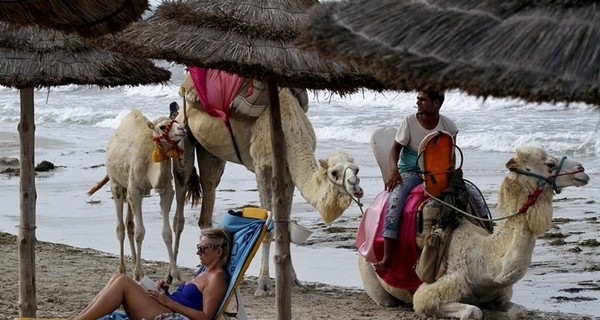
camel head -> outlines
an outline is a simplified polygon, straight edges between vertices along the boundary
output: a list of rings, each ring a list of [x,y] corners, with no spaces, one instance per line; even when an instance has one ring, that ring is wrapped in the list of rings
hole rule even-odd
[[[186,129],[175,120],[168,117],[164,117],[159,117],[153,121],[154,129],[154,138],[162,141],[178,143],[180,141],[186,136]]]
[[[517,213],[525,214],[527,224],[531,232],[538,236],[544,233],[552,225],[552,200],[554,192],[560,193],[562,188],[572,186],[582,186],[588,183],[589,177],[584,171],[583,167],[579,162],[562,157],[558,158],[548,154],[542,148],[532,147],[523,147],[518,149],[515,156],[507,162],[506,166],[511,172],[504,180],[499,192],[498,207],[501,216],[508,216]]]
[[[566,157],[558,158],[548,154],[543,149],[536,147],[522,147],[517,150],[516,156],[509,160],[506,165],[509,170],[522,175],[528,176],[531,184],[535,184],[536,187],[543,186],[553,188],[556,193],[560,193],[562,188],[572,186],[580,187],[587,184],[590,179],[581,163],[574,160],[568,159]]]
[[[327,181],[335,186],[332,190],[333,194],[329,194],[327,198],[317,204],[317,208],[325,222],[328,223],[338,218],[350,204],[353,198],[360,199],[363,195],[363,191],[360,185],[360,180],[357,176],[359,169],[357,165],[353,163],[353,158],[342,152],[335,152],[326,159],[319,159],[319,168],[317,172],[317,177],[320,184]]]
[[[152,124],[153,138],[155,145],[155,149],[152,155],[152,161],[159,162],[167,158],[174,158],[176,157],[181,158],[183,151],[179,146],[179,142],[183,140],[186,136],[186,131],[183,125],[181,125],[174,119],[165,116],[155,119]]]

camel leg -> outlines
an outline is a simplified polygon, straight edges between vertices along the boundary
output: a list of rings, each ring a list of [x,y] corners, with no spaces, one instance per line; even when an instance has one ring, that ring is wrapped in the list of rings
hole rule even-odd
[[[500,297],[496,300],[492,302],[488,303],[483,306],[486,309],[502,312],[502,316],[507,317],[512,320],[520,319],[524,318],[527,314],[527,308],[521,305],[511,302],[510,299],[512,296],[512,286],[509,286],[500,293]],[[501,316],[497,316],[498,318]]]
[[[270,250],[270,246],[274,235],[270,231],[265,237],[262,244],[262,250],[261,265],[258,282],[258,287],[254,294],[257,296],[266,296],[271,294],[273,286],[271,281],[269,268]],[[272,168],[255,168],[255,172],[261,205],[262,207],[271,209],[272,197],[271,181],[272,179]],[[291,205],[291,203],[295,186],[292,182],[288,172],[285,185],[286,187],[284,194],[284,198],[288,200]],[[292,285],[299,287],[304,291],[308,289],[298,280],[290,256],[291,277]]]
[[[169,267],[166,274],[166,280],[169,284],[174,280],[180,281],[181,277],[177,265],[173,248],[173,232],[170,225],[169,215],[174,196],[174,191],[170,184],[168,187],[162,189],[154,188],[159,193],[160,197],[161,216],[163,220],[162,235],[169,257]]]
[[[258,282],[258,286],[254,296],[266,296],[272,293],[273,285],[269,273],[270,246],[273,239],[273,230],[267,233],[262,243],[260,271],[259,270]],[[271,190],[272,168],[255,168],[255,172],[261,207],[271,210],[272,196]]]
[[[141,261],[142,253],[142,243],[144,239],[145,235],[145,229],[143,224],[142,213],[142,199],[144,194],[142,190],[133,187],[128,189],[127,196],[127,200],[132,209],[135,227],[135,240],[137,248],[135,254],[133,275],[135,280],[140,280],[144,274]],[[131,182],[130,185],[134,185]]]
[[[187,187],[194,169],[194,143],[190,134],[188,136],[184,141],[184,159],[181,160],[173,159],[172,164],[172,169],[175,187],[176,208],[173,219],[173,233],[174,235],[173,250],[174,265],[176,265],[178,256],[181,236],[184,228],[185,219],[184,216],[184,209],[186,202]],[[182,279],[169,279],[176,281],[177,285]],[[170,282],[168,278],[166,282]]]
[[[368,262],[363,257],[359,255],[358,260],[358,266],[362,281],[364,289],[367,294],[376,304],[381,305],[386,307],[390,307],[397,306],[400,301],[386,291],[384,289],[379,282],[373,266]]]
[[[259,274],[258,279],[258,286],[255,292],[255,296],[267,296],[273,292],[272,289],[273,285],[269,273],[269,265],[270,245],[273,239],[273,231],[267,233],[262,242],[261,249],[261,261]]]
[[[462,320],[473,319],[480,320],[483,316],[482,310],[475,306],[459,302],[463,294],[469,290],[464,278],[459,275],[453,274],[446,274],[431,284],[423,283],[416,291],[413,298],[413,306],[415,311],[418,315],[448,318],[458,318]]]
[[[290,205],[290,210],[293,199],[293,195],[295,188],[295,186],[291,178],[291,176],[288,170],[286,170],[286,180],[285,185],[286,187],[284,195],[284,199],[286,199]],[[301,289],[302,292],[308,292],[308,287],[303,284],[297,277],[293,264],[293,258],[290,252],[290,266],[292,286],[295,286]],[[290,212],[291,214],[291,209]]]
[[[441,305],[437,307],[434,317],[455,318],[462,320],[467,320],[472,319],[479,320],[483,319],[483,314],[481,310],[475,306],[463,303],[457,302],[450,302]]]
[[[120,252],[119,261],[118,272],[124,274],[126,273],[126,269],[124,261],[124,247],[125,227],[123,218],[123,208],[126,190],[110,180],[111,182],[111,189],[116,210],[117,218],[117,223],[116,232],[117,238],[119,242],[119,248]]]
[[[220,182],[225,168],[226,161],[216,157],[199,144],[196,147],[199,171],[200,182],[203,192],[203,196],[199,224],[200,228],[212,226],[212,220],[213,212],[216,196],[216,189]]]
[[[136,253],[134,229],[135,225],[133,218],[133,214],[131,206],[127,203],[127,214],[125,220],[126,231],[129,244],[133,264],[135,265],[135,260],[137,256]]]

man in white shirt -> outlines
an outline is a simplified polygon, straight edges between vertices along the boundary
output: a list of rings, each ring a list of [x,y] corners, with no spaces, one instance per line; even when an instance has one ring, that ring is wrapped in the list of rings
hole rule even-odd
[[[385,187],[390,193],[386,210],[383,234],[384,240],[384,258],[376,264],[375,269],[384,270],[390,265],[393,248],[398,238],[399,225],[403,206],[412,189],[423,181],[417,173],[418,148],[421,142],[429,133],[439,131],[448,131],[455,139],[458,132],[456,124],[449,118],[439,113],[445,97],[443,92],[431,91],[419,91],[417,98],[417,113],[406,116],[400,125],[395,137],[395,141],[390,150],[390,178],[385,183]]]

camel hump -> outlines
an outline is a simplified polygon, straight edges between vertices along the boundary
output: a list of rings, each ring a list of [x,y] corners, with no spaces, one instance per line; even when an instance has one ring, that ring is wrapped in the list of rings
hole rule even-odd
[[[434,197],[438,197],[443,191],[447,189],[450,184],[451,175],[455,167],[454,140],[451,134],[445,131],[438,131],[428,134],[422,141],[419,148],[419,165],[423,178],[425,190]]]

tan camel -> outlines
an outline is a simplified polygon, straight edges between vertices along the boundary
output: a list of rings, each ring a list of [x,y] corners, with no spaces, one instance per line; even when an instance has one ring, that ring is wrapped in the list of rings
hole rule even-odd
[[[143,275],[141,260],[142,243],[145,233],[142,216],[142,198],[153,189],[160,195],[160,204],[163,221],[162,235],[169,255],[170,266],[166,277],[169,281],[180,277],[172,247],[172,232],[169,220],[169,214],[174,196],[171,169],[171,159],[166,155],[175,150],[179,150],[176,144],[185,137],[186,133],[185,129],[172,119],[165,117],[160,117],[151,122],[139,111],[135,109],[125,117],[108,142],[106,153],[107,176],[89,191],[87,195],[91,195],[109,181],[117,213],[117,237],[120,242],[120,258],[118,271],[122,273],[126,271],[124,260],[124,239],[126,226],[134,265],[133,273],[135,279],[139,280]],[[123,221],[123,205],[126,200],[128,204],[127,220]],[[137,245],[137,250],[134,244],[134,238]]]
[[[282,123],[285,133],[286,148],[287,174],[285,178],[285,197],[291,202],[295,186],[299,189],[303,197],[316,208],[326,224],[338,218],[351,203],[351,197],[360,198],[363,194],[357,175],[358,167],[350,156],[342,152],[336,152],[325,159],[315,160],[316,137],[311,123],[295,97],[289,89],[281,88],[279,94]],[[180,94],[186,100],[189,131],[199,143],[196,147],[203,198],[199,223],[200,228],[211,226],[215,197],[215,190],[223,173],[226,161],[240,163],[235,151],[230,134],[222,120],[209,116],[198,102],[197,93],[188,74],[180,89]],[[269,108],[256,118],[231,117],[232,131],[239,149],[242,164],[249,170],[255,172],[261,206],[265,208],[271,208],[272,153],[270,135]],[[183,215],[184,186],[188,183],[189,174],[193,166],[193,152],[188,151],[193,145],[187,140],[185,150],[185,168],[179,168],[175,170],[177,206],[176,215]],[[272,289],[268,263],[270,246],[273,236],[269,233],[263,242],[262,260],[257,295],[268,294]],[[294,284],[301,286],[292,268]],[[184,124],[184,112],[177,117],[180,122]]]
[[[532,147],[525,147],[517,150],[516,155],[505,164],[510,171],[501,184],[498,201],[498,210],[501,217],[507,217],[503,224],[492,234],[464,219],[453,234],[449,245],[446,273],[431,284],[422,283],[413,295],[410,291],[389,286],[378,277],[370,263],[359,257],[359,267],[366,292],[376,303],[388,306],[394,305],[398,299],[413,304],[415,312],[420,315],[449,318],[472,319],[482,319],[483,314],[480,307],[502,313],[510,319],[519,319],[527,313],[526,307],[510,302],[512,295],[512,286],[525,275],[530,264],[536,239],[551,227],[553,192],[569,186],[582,186],[588,183],[589,177],[581,164],[575,161],[548,155],[543,149]],[[533,198],[537,199],[530,206],[526,205]],[[523,208],[527,210],[523,213],[515,214]]]

